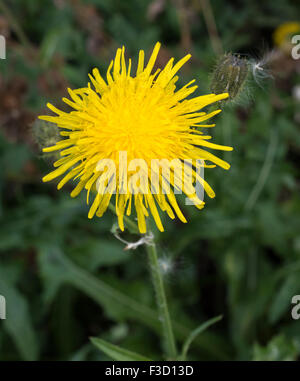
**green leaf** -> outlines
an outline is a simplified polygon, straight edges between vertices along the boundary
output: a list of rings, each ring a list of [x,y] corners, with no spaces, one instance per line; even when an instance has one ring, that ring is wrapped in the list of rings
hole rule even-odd
[[[74,353],[72,355],[69,359],[69,361],[86,361],[87,359],[87,357],[92,348],[91,342],[90,344],[88,341],[88,344],[86,344]]]
[[[141,323],[152,329],[156,333],[160,334],[161,330],[161,326],[157,312],[143,304],[130,297],[76,265],[63,254],[59,247],[53,246],[44,246],[40,248],[39,259],[40,267],[42,276],[45,282],[46,291],[51,290],[51,301],[60,286],[65,283],[71,284],[74,287],[90,297],[105,310],[106,314],[115,321],[122,321],[127,318]],[[196,343],[198,348],[202,348],[216,358],[223,359],[226,357],[226,351],[224,352],[211,343],[210,337],[203,335]],[[178,339],[183,341],[191,330],[186,326],[174,320],[173,325],[175,334]]]
[[[60,29],[55,28],[55,29],[49,31],[46,35],[42,42],[40,50],[40,61],[43,66],[48,66],[52,59],[54,54],[55,54],[58,45],[61,40],[62,32],[62,30]]]
[[[160,326],[156,312],[138,302],[119,291],[114,288],[73,263],[64,255],[58,247],[44,247],[40,253],[39,259],[43,276],[52,291],[51,297],[53,297],[59,286],[64,283],[70,284],[92,298],[97,303],[103,308],[109,317],[117,321],[126,318],[133,318],[159,331]]]
[[[80,245],[74,249],[74,258],[78,264],[91,271],[95,270],[101,266],[110,266],[117,265],[121,263],[125,262],[130,259],[130,253],[123,250],[122,246],[119,242],[115,241],[111,241],[100,238],[95,239],[89,238],[80,243]]]
[[[113,360],[122,361],[153,361],[141,355],[127,350],[115,345],[109,343],[101,339],[97,338],[91,338],[91,342],[99,349],[108,356],[112,358]]]
[[[7,276],[3,266],[0,270],[0,294],[4,296],[6,300],[6,318],[3,322],[3,326],[6,331],[12,338],[23,360],[30,361],[36,361],[38,358],[38,343],[36,334],[32,324],[28,308],[27,300],[24,297],[15,287]]]
[[[294,274],[289,274],[289,278],[285,279],[279,290],[275,293],[274,298],[270,307],[268,315],[269,320],[272,324],[276,323],[286,314],[290,314],[291,304],[291,300],[293,295],[297,295],[300,293],[299,272]]]
[[[205,322],[198,327],[190,333],[183,346],[182,351],[180,358],[180,360],[184,361],[186,360],[186,356],[191,344],[196,338],[196,337],[212,325],[221,320],[223,316],[221,315],[216,317],[215,317]]]

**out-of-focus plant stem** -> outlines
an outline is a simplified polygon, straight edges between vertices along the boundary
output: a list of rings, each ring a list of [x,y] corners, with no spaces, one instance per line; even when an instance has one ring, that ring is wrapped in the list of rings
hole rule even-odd
[[[32,48],[31,44],[23,30],[21,26],[13,14],[9,7],[5,4],[4,0],[0,0],[0,8],[7,19],[13,30],[17,36],[23,46],[29,50]]]
[[[191,36],[190,25],[187,11],[186,7],[185,0],[176,0],[175,4],[176,4],[177,11],[178,15],[180,29],[181,39],[181,45],[184,51],[186,52],[190,52],[191,50]]]
[[[222,42],[221,41],[218,33],[216,24],[213,12],[211,7],[210,0],[194,0],[194,3],[195,7],[202,11],[207,29],[210,39],[212,47],[216,55],[221,55],[223,52]]]
[[[245,210],[250,211],[255,204],[260,194],[263,189],[266,182],[271,169],[276,151],[278,140],[278,133],[276,129],[271,131],[271,136],[264,162],[259,175],[257,181],[250,194],[245,204]]]

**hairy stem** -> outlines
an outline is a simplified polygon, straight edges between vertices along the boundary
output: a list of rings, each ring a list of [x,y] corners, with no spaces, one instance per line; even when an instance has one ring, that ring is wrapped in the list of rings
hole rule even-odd
[[[175,360],[177,356],[177,352],[173,330],[169,312],[165,290],[164,284],[159,263],[157,251],[156,246],[154,240],[152,240],[151,244],[146,244],[146,246],[151,274],[156,296],[159,318],[162,324],[163,333],[165,340],[167,357],[171,360]],[[137,233],[139,232],[137,224],[128,217],[124,215],[124,220],[128,227],[133,231]],[[108,207],[116,215],[116,210],[115,206],[110,203]]]
[[[152,278],[157,300],[158,311],[159,315],[159,319],[162,323],[163,333],[165,338],[166,350],[168,359],[173,360],[176,358],[177,354],[175,341],[167,301],[163,280],[161,273],[156,246],[153,241],[152,245],[146,245]]]

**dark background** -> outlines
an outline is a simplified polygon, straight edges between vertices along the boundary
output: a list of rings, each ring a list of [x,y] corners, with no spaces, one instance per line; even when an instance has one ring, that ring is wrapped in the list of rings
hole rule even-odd
[[[216,192],[216,199],[206,199],[206,208],[201,211],[181,203],[189,224],[164,219],[166,231],[157,235],[158,245],[163,264],[171,314],[175,321],[176,336],[180,346],[190,330],[214,316],[222,314],[224,319],[198,337],[189,351],[189,360],[297,360],[300,355],[300,322],[291,318],[291,297],[300,293],[300,200],[299,196],[300,120],[299,107],[300,61],[291,59],[288,35],[285,46],[273,44],[273,33],[283,22],[300,21],[300,3],[296,0],[242,0],[238,1],[146,0],[54,0],[0,0],[0,34],[7,37],[7,59],[0,61],[0,292],[7,300],[7,319],[0,322],[0,360],[101,360],[107,358],[91,345],[88,337],[97,336],[110,342],[160,360],[162,350],[155,310],[155,302],[144,250],[124,251],[124,245],[115,239],[110,230],[116,218],[108,211],[102,219],[88,220],[85,195],[71,200],[68,187],[57,192],[55,182],[43,184],[41,178],[50,171],[52,158],[43,156],[32,131],[33,126],[40,128],[35,117],[45,113],[47,100],[60,108],[68,87],[84,87],[94,66],[104,73],[118,46],[125,44],[127,56],[137,57],[138,49],[145,49],[148,58],[156,41],[163,42],[157,65],[162,66],[173,56],[178,59],[188,52],[192,52],[193,58],[181,71],[181,85],[195,77],[199,86],[199,94],[209,93],[211,76],[217,59],[224,52],[240,53],[250,62],[268,57],[268,66],[256,82],[250,74],[240,97],[224,107],[222,114],[215,118],[214,141],[219,144],[231,145],[235,150],[222,156],[233,165],[228,172],[221,169],[206,170],[205,177]]]

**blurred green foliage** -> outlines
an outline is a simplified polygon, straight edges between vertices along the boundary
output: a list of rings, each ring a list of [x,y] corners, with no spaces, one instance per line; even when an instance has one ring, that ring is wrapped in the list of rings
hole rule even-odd
[[[88,73],[95,66],[105,70],[117,47],[124,43],[128,55],[135,57],[141,47],[149,53],[157,39],[164,44],[159,59],[162,66],[170,56],[180,57],[189,49],[194,59],[181,70],[181,85],[195,77],[199,85],[199,94],[209,92],[211,72],[216,59],[198,1],[106,0],[12,0],[6,3],[10,13],[0,12],[0,34],[7,34],[7,60],[0,60],[0,222],[0,294],[6,296],[8,318],[0,322],[0,360],[7,360],[91,360],[107,359],[89,341],[89,337],[94,336],[154,359],[160,359],[159,323],[144,250],[124,251],[122,244],[109,232],[115,220],[109,211],[100,219],[88,220],[85,195],[71,200],[68,187],[58,192],[53,184],[43,184],[40,178],[50,170],[51,160],[42,156],[32,139],[32,123],[39,114],[44,113],[47,100],[59,106],[67,88],[86,86]],[[176,338],[182,344],[190,332],[206,320],[221,314],[224,319],[199,335],[191,345],[187,358],[195,360],[294,360],[300,357],[300,323],[291,319],[291,297],[300,293],[300,232],[299,163],[300,156],[299,101],[292,97],[293,87],[300,83],[299,64],[288,57],[282,57],[273,80],[265,80],[259,86],[250,78],[244,98],[239,103],[225,106],[221,115],[215,118],[214,140],[219,144],[232,145],[235,151],[223,155],[232,165],[228,172],[221,169],[207,170],[205,176],[216,192],[216,199],[208,200],[204,211],[199,211],[181,202],[189,224],[164,219],[166,233],[156,234],[163,261],[168,261],[170,270],[165,276]],[[272,33],[278,25],[299,16],[299,2],[291,0],[244,0],[229,2],[217,0],[211,2],[220,38],[225,50],[256,57],[267,46],[272,47]]]

